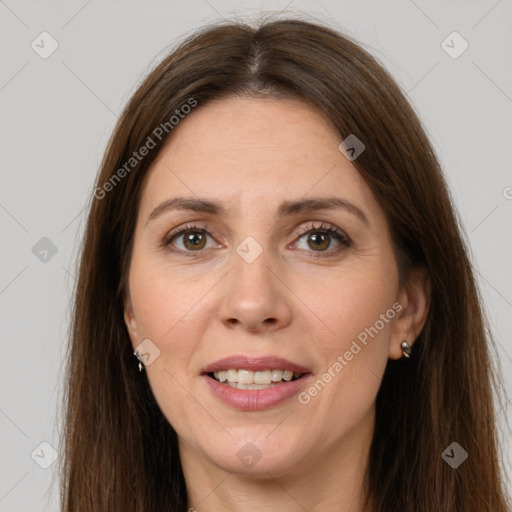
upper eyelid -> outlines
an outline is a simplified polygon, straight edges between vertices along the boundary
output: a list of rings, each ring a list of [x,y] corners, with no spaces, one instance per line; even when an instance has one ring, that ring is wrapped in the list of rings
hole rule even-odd
[[[304,227],[295,227],[286,231],[285,236],[293,234],[301,238],[310,232],[310,231],[321,230],[326,228],[334,230],[340,234],[344,238],[348,241],[352,240],[346,233],[346,231],[329,222],[323,221],[309,221],[300,225]],[[218,231],[212,226],[206,223],[203,223],[192,221],[170,231],[164,238],[164,243],[169,244],[174,237],[183,236],[184,232],[194,230],[207,232],[206,233],[211,236],[215,236],[219,237]]]

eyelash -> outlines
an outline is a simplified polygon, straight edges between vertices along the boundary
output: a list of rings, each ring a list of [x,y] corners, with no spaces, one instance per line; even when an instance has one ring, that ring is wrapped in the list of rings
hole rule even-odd
[[[310,225],[298,229],[293,233],[297,238],[301,238],[305,235],[311,233],[316,233],[327,234],[333,237],[340,243],[340,247],[331,251],[305,251],[312,254],[308,257],[315,258],[320,258],[332,256],[351,246],[352,242],[348,236],[338,229],[328,224],[320,223],[320,225]],[[201,227],[195,224],[188,224],[168,233],[161,244],[171,252],[188,257],[195,257],[204,250],[192,251],[184,251],[180,249],[175,249],[169,248],[172,240],[181,236],[190,231],[211,235],[215,235],[215,230],[209,226]],[[197,255],[193,253],[198,253]]]

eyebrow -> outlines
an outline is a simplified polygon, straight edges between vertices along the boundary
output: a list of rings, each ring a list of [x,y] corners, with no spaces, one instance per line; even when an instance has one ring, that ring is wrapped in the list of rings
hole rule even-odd
[[[356,216],[368,227],[370,227],[370,223],[363,210],[346,199],[329,196],[324,197],[314,197],[306,199],[288,201],[284,201],[278,206],[276,217],[279,219],[296,214],[305,212],[323,210],[343,210]],[[227,216],[228,212],[221,202],[210,200],[205,198],[187,197],[176,197],[163,202],[153,209],[148,218],[146,225],[152,220],[160,216],[166,212],[175,210],[201,212],[219,216]]]

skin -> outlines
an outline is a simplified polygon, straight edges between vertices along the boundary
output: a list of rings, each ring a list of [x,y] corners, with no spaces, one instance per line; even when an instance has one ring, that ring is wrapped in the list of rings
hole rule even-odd
[[[125,306],[125,320],[134,349],[147,337],[160,349],[160,355],[145,368],[150,385],[161,410],[178,434],[181,459],[191,506],[200,512],[242,510],[321,511],[362,511],[362,488],[374,426],[375,398],[388,360],[402,357],[401,342],[406,339],[411,346],[423,327],[428,309],[428,283],[422,271],[411,272],[403,287],[399,288],[398,271],[385,215],[352,163],[337,149],[341,139],[315,109],[300,101],[230,97],[197,107],[175,129],[145,179],[139,207]],[[265,411],[241,411],[221,402],[209,389],[200,373],[204,366],[229,355],[279,356],[311,368],[314,382],[348,351],[359,334],[377,322],[396,302],[402,307],[368,342],[307,404],[300,403],[296,395]],[[275,213],[280,201],[326,195],[344,198],[362,209],[369,222],[368,226],[352,213],[342,210],[307,211],[277,220]],[[148,221],[151,211],[164,201],[177,196],[199,196],[223,202],[229,213],[225,215],[170,210]],[[316,227],[322,222],[339,229],[353,241],[347,248],[330,235],[319,250],[311,241],[316,233],[296,235],[296,228]],[[165,247],[166,234],[191,222],[207,231],[196,250],[182,234]],[[262,253],[250,264],[237,254],[236,247],[249,235],[262,247]],[[252,467],[246,467],[236,453],[250,441],[262,456]],[[190,253],[191,258],[171,252],[168,247]]]

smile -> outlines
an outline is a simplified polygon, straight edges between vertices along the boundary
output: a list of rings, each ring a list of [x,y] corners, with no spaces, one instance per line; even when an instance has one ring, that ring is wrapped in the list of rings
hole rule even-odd
[[[312,375],[309,368],[282,358],[271,356],[257,358],[245,356],[232,356],[220,360],[205,367],[201,374],[213,395],[223,403],[240,410],[251,411],[265,410],[273,407],[300,392],[308,383]]]
[[[303,373],[295,373],[290,370],[272,369],[256,371],[245,369],[229,369],[211,373],[209,375],[219,382],[223,383],[233,388],[240,389],[265,389],[276,386],[283,382],[288,382],[300,378]]]

